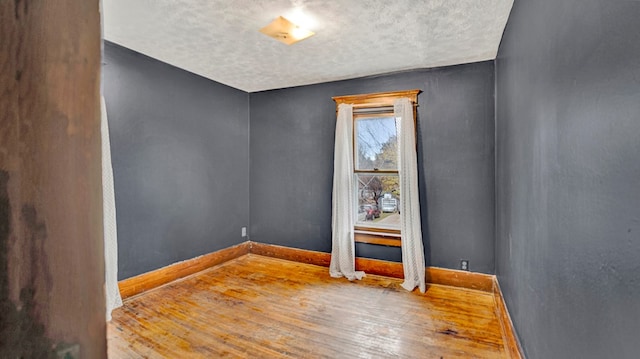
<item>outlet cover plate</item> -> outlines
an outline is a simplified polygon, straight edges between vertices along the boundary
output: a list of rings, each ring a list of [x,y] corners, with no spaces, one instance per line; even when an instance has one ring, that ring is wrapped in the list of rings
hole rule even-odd
[[[461,259],[460,262],[460,269],[462,270],[469,271],[469,260],[463,259]]]

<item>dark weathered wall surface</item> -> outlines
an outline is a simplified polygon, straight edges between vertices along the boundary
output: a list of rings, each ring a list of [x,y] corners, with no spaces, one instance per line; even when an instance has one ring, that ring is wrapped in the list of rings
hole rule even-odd
[[[255,93],[251,93],[251,169],[250,173],[251,213],[251,239],[255,241],[328,252],[331,248],[331,198],[335,120],[335,105],[331,96],[401,90],[418,88],[424,91],[419,97],[418,129],[419,157],[423,227],[427,265],[458,268],[460,258],[471,259],[471,270],[492,273],[494,269],[494,73],[493,61],[473,64],[360,79]],[[398,249],[385,247],[369,248],[359,244],[357,254],[392,260],[400,260]]]
[[[640,20],[640,1],[528,0],[515,3],[497,59],[497,196],[498,215],[497,238],[497,274],[516,328],[529,358],[637,358],[640,352],[640,211]]]
[[[98,1],[66,0],[57,2],[29,1],[0,1],[0,358],[60,358],[69,344],[72,357],[106,358],[106,350],[101,174],[101,150],[99,84],[100,62],[100,21]]]
[[[119,275],[121,279],[234,245],[244,240],[241,236],[241,227],[248,226],[248,94],[189,73],[110,43],[105,43],[104,90],[110,127],[118,229],[119,263]]]

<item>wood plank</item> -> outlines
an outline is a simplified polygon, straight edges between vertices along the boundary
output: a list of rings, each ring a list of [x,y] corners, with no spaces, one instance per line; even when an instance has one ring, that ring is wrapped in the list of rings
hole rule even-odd
[[[404,278],[404,273],[402,263],[396,262],[386,261],[375,259],[359,257],[356,257],[355,262],[355,266],[357,271],[363,271],[367,274],[372,274],[384,276],[401,279]]]
[[[214,266],[220,264],[249,253],[250,246],[249,242],[245,242],[238,245],[191,259],[169,265],[165,267],[123,280],[119,282],[119,288],[123,299],[139,294],[143,292],[163,285]]]
[[[329,267],[331,255],[328,253],[294,248],[262,243],[252,241],[250,247],[250,253],[276,258],[321,266]]]
[[[489,292],[493,292],[493,280],[495,276],[487,274],[449,269],[436,267],[427,267],[426,272],[426,282],[431,283],[452,286]]]
[[[356,107],[364,106],[369,107],[393,105],[394,101],[399,98],[409,98],[414,104],[417,103],[417,97],[421,90],[416,89],[410,90],[390,92],[386,92],[366,94],[339,96],[332,97],[337,106],[343,103],[352,104]]]
[[[298,262],[328,267],[330,263],[331,254],[327,253],[268,244],[255,242],[246,242],[239,245],[181,262],[130,278],[119,282],[122,298],[133,296],[183,277],[199,272],[213,266],[249,253]],[[489,292],[493,291],[493,275],[432,267],[426,267],[425,272],[427,283],[446,285]],[[402,263],[357,257],[355,261],[356,270],[362,271],[366,273],[398,278],[404,278]]]
[[[427,283],[446,285],[489,292],[493,292],[493,275],[434,267],[426,267],[426,279]],[[330,263],[331,254],[327,253],[280,246],[255,242],[251,242],[251,253],[277,258],[328,267]],[[367,273],[403,279],[404,275],[402,263],[366,258],[357,257],[355,260],[356,270],[364,271]]]
[[[354,239],[355,242],[372,244],[388,246],[393,247],[401,247],[401,238],[397,236],[392,237],[378,234],[363,233],[359,233],[355,232]]]
[[[524,358],[522,348],[516,334],[514,326],[506,306],[499,284],[497,277],[494,280],[493,294],[494,294],[496,312],[500,322],[503,336],[503,341],[510,357],[518,359]]]
[[[400,287],[402,280],[369,274],[363,280],[350,282],[343,278],[331,278],[324,267],[258,255],[249,254],[126,300],[123,307],[115,310],[108,326],[109,355],[115,358],[171,358],[178,357],[201,358],[221,357],[326,358],[379,357],[424,358],[507,358],[498,317],[494,305],[493,293],[430,284],[426,293],[408,292]]]

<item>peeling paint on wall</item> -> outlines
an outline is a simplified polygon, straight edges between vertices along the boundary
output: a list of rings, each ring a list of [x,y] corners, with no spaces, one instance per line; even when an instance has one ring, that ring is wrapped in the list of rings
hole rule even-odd
[[[36,290],[35,284],[37,269],[40,265],[46,268],[46,263],[36,263],[32,261],[31,279],[20,291],[20,301],[17,306],[10,298],[9,291],[8,254],[11,231],[11,207],[8,192],[9,173],[0,169],[0,312],[2,316],[0,323],[0,357],[15,358],[55,358],[55,353],[52,348],[52,343],[45,335],[44,325],[37,318],[37,310],[34,298]],[[40,242],[46,237],[46,228],[43,223],[38,223],[35,208],[25,208],[23,214],[28,221],[33,219],[31,223],[36,230],[32,232],[30,247],[33,254],[42,250]],[[47,284],[51,282],[48,277]]]

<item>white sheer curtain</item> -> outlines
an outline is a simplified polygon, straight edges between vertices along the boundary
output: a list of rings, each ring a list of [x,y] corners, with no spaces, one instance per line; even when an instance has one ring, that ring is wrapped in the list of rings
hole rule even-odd
[[[346,104],[339,104],[338,111],[335,139],[334,166],[332,201],[332,249],[330,267],[330,276],[335,277],[345,277],[350,280],[360,279],[364,276],[364,272],[355,270],[354,214],[354,208],[353,139],[353,106]]]
[[[117,275],[117,234],[115,200],[110,145],[108,123],[104,96],[101,100],[102,115],[101,120],[102,160],[103,213],[104,237],[105,271],[106,321],[111,320],[111,313],[113,309],[122,306],[122,301],[118,286]]]
[[[394,116],[400,120],[399,162],[400,192],[402,197],[400,205],[401,216],[402,254],[404,277],[403,288],[410,291],[417,287],[423,294],[426,290],[425,279],[425,265],[421,226],[420,207],[419,203],[418,182],[416,140],[415,139],[416,133],[415,129],[413,103],[407,98],[401,98],[394,102]]]

